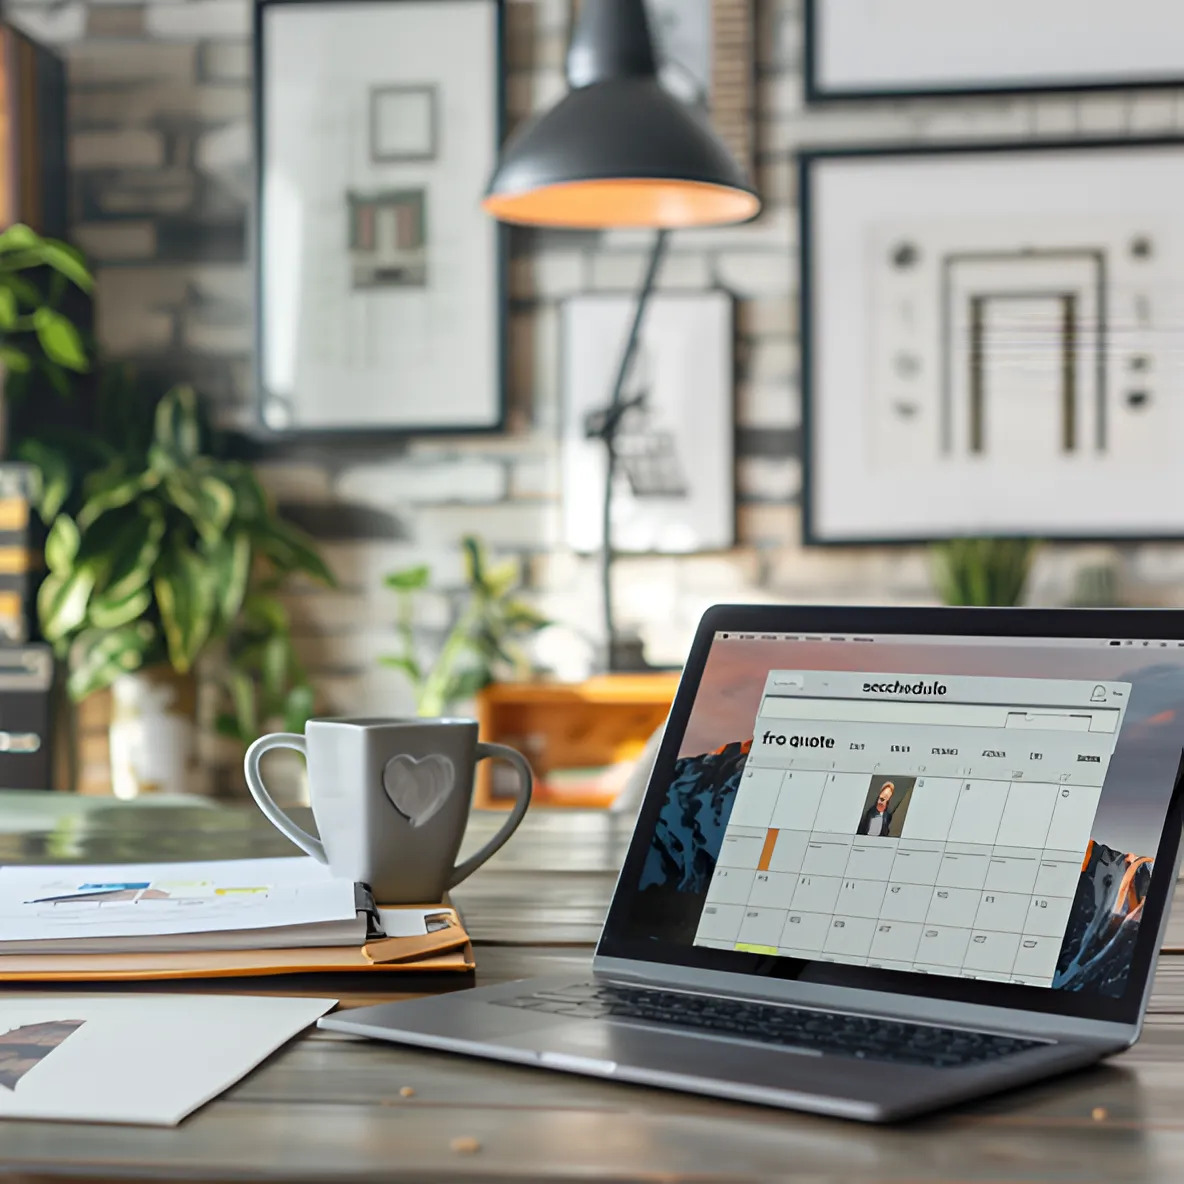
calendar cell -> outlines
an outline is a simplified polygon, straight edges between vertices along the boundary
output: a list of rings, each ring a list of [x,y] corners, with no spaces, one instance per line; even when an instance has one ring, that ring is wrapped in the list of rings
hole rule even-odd
[[[1075,894],[1080,877],[1080,861],[1071,861],[1040,859],[1033,894],[1072,898]]]
[[[747,907],[744,912],[737,937],[737,943],[777,947],[788,913],[785,908],[757,908]]]
[[[963,781],[959,790],[956,809],[946,838],[948,842],[994,845],[1000,824],[1007,794],[1007,786],[997,781],[976,779]]]
[[[754,872],[744,868],[719,868],[709,884],[706,901],[712,904],[747,904],[753,886]]]
[[[836,915],[875,918],[879,916],[887,885],[883,881],[843,878],[835,907]]]
[[[816,952],[821,950],[830,926],[832,917],[829,911],[822,913],[815,913],[792,910],[787,915],[778,947],[789,951],[806,952]]]
[[[981,893],[977,890],[971,889],[945,888],[938,887],[933,889],[929,910],[925,919],[929,925],[955,926],[968,928],[972,926],[979,906]]]
[[[871,947],[876,924],[874,918],[837,916],[832,921],[823,948],[824,952],[830,954],[842,954],[855,957],[867,957]]]
[[[814,821],[814,831],[854,835],[858,825],[869,786],[869,776],[864,773],[847,773],[835,772],[828,775],[822,799]]]
[[[1036,983],[1046,984],[1051,978],[1055,971],[1060,951],[1061,937],[1042,937],[1024,934],[1020,939],[1012,969],[1012,978],[1020,978]]]
[[[801,870],[810,834],[804,831],[779,829],[775,845],[769,863],[769,870],[786,873],[796,873]]]
[[[982,972],[1001,975],[1005,975],[1011,972],[1021,937],[1019,933],[1005,933],[977,930],[972,932],[963,963],[963,969],[968,972]]]
[[[919,777],[914,785],[909,811],[901,835],[902,839],[914,839],[947,841],[962,781],[955,778]]]
[[[1085,853],[1101,793],[1101,786],[1064,785],[1059,787],[1052,819],[1044,846],[1048,849]]]
[[[931,885],[936,883],[943,854],[942,849],[937,847],[924,850],[910,849],[902,842],[898,849],[892,868],[892,879],[899,882]]]
[[[785,774],[783,769],[757,768],[746,768],[740,782],[729,819],[729,826],[741,826],[765,829],[769,827]]]
[[[923,926],[920,922],[904,922],[880,920],[877,924],[869,955],[872,960],[883,962],[891,962],[910,963],[914,961]]]
[[[717,868],[741,868],[756,869],[766,838],[766,832],[759,833],[725,833],[717,860]]]
[[[708,904],[704,905],[700,917],[697,935],[697,939],[734,942],[739,931],[745,907],[741,905]]]
[[[770,871],[766,872],[756,872],[751,884],[751,891],[745,902],[751,906],[787,909],[791,903],[798,879],[796,874]]]
[[[844,875],[859,879],[875,879],[885,883],[889,879],[896,854],[898,844],[896,840],[888,839],[856,839],[852,844]]]
[[[974,923],[976,929],[1021,934],[1028,912],[1031,898],[1029,894],[983,891]]]
[[[1000,846],[1044,848],[1060,785],[1054,784],[1016,781],[1011,783],[995,843]]]
[[[941,886],[946,887],[981,889],[985,882],[989,864],[989,854],[984,851],[974,854],[963,851],[955,853],[947,850],[939,867],[936,883]]]
[[[1064,934],[1072,904],[1072,898],[1034,896],[1030,897],[1030,903],[1023,931],[1025,935],[1043,936],[1061,938]]]
[[[985,890],[1029,894],[1033,892],[1039,864],[1036,857],[1019,857],[994,854],[990,858],[986,880],[983,886]]]
[[[842,881],[841,877],[802,874],[799,878],[791,908],[796,911],[833,913]]]
[[[822,798],[827,776],[826,771],[790,770],[784,776],[770,825],[783,831],[810,831],[814,829],[814,820]]]
[[[842,876],[846,869],[851,849],[851,839],[831,838],[824,839],[817,835],[808,843],[802,866],[802,874],[813,874]]]
[[[926,919],[932,899],[933,887],[926,885],[891,882],[887,886],[881,909],[881,917],[887,920],[911,922],[922,922]]]
[[[949,926],[938,926],[927,924],[923,926],[916,956],[918,963],[943,967],[960,967],[963,961],[971,934],[971,929]]]

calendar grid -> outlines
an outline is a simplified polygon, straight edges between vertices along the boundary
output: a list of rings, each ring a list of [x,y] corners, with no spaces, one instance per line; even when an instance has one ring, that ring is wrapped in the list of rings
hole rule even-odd
[[[695,939],[697,945],[1049,987],[1054,976],[1119,720],[1084,715],[1066,727],[1057,712],[1025,712],[1022,738],[976,725],[972,737],[951,711],[921,710],[921,723],[910,724],[908,712],[885,712],[848,722],[831,718],[843,712],[868,716],[867,708],[842,707],[843,700],[812,699],[795,711],[794,701],[763,704],[751,757],[739,783]],[[1014,680],[974,680],[980,697],[996,682],[999,695],[1015,694]],[[1126,697],[1116,685],[1078,688],[1082,695]],[[781,736],[798,739],[794,756],[782,756]],[[935,716],[955,723],[933,724]]]

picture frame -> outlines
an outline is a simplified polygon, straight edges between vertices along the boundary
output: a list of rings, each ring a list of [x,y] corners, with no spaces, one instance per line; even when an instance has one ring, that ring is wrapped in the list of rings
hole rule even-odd
[[[256,190],[253,247],[256,311],[255,399],[258,422],[271,437],[330,437],[497,432],[505,426],[507,361],[507,231],[479,206],[501,146],[504,103],[502,52],[505,0],[259,0],[254,12]]]
[[[1171,87],[1184,84],[1184,66],[1176,49],[1184,35],[1184,11],[1172,0],[1132,0],[1120,5],[1104,0],[1007,0],[971,7],[934,0],[804,0],[805,39],[804,84],[806,102],[934,97],[975,96]]]
[[[659,293],[649,299],[634,360],[623,391],[624,400],[643,397],[642,405],[624,415],[616,442],[617,470],[613,502],[613,545],[616,553],[685,554],[729,549],[735,542],[735,502],[733,384],[734,308],[732,296],[720,290],[689,293]],[[635,297],[625,294],[597,293],[569,297],[560,312],[562,421],[563,538],[574,551],[591,554],[601,548],[605,457],[604,442],[586,435],[587,418],[608,404],[619,359],[635,308]]]
[[[810,544],[916,543],[961,536],[1019,536],[1053,540],[1134,540],[1184,537],[1174,447],[1184,426],[1170,394],[1184,381],[1184,291],[1174,278],[1184,267],[1184,238],[1178,232],[1178,211],[1184,200],[1184,137],[1130,140],[999,143],[851,148],[803,152],[799,158],[804,538]]]
[[[755,34],[754,0],[644,0],[658,59],[660,80],[669,92],[691,105],[705,106],[714,129],[750,176],[755,169]],[[571,21],[578,16],[580,0],[571,0]]]

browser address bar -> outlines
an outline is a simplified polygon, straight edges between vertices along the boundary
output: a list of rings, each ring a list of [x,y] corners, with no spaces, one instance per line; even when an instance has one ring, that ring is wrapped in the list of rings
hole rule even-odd
[[[808,721],[826,721],[860,723],[913,724],[946,726],[1113,733],[1117,728],[1121,711],[1107,708],[1029,708],[1018,706],[891,701],[866,701],[804,698],[767,695],[762,705],[760,716]]]

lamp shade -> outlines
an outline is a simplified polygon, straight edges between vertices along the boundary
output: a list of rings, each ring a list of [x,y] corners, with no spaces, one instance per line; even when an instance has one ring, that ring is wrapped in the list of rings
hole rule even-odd
[[[634,227],[677,228],[740,222],[755,216],[761,202],[740,168],[702,113],[667,93],[658,82],[649,28],[642,0],[584,0],[566,64],[570,91],[556,106],[525,124],[507,143],[483,201],[483,208],[501,220],[520,224],[577,228]]]

